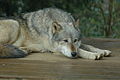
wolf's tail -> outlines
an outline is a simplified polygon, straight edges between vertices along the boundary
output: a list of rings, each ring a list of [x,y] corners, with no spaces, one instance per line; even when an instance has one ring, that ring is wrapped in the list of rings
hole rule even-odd
[[[4,45],[0,45],[0,58],[19,58],[27,56],[27,53],[12,45],[8,44]]]

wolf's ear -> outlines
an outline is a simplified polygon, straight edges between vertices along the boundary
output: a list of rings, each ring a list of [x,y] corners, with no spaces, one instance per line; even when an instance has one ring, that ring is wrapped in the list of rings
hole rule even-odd
[[[56,22],[53,22],[52,25],[53,25],[52,30],[53,33],[59,32],[61,29],[62,31],[62,29],[61,25]]]
[[[75,27],[79,27],[80,21],[78,18],[74,24],[75,24]]]

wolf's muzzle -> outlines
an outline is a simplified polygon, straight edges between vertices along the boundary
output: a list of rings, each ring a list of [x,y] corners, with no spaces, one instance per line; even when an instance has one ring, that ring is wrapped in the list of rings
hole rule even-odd
[[[72,57],[76,57],[77,55],[77,53],[75,52],[73,52],[71,53]]]

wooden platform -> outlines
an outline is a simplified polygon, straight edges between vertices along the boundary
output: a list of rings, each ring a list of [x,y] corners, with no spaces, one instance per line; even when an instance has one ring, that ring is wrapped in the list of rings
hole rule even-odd
[[[113,54],[112,55],[111,57],[106,57],[101,60],[95,60],[77,59],[69,59],[65,57],[62,55],[56,53],[52,54],[48,53],[41,54],[39,53],[35,53],[30,55],[25,58],[17,59],[0,59],[0,80],[120,80],[120,40],[114,39],[95,39],[91,38],[93,39],[84,39],[83,42],[86,43],[91,44],[95,46],[100,48],[107,49],[111,50]]]

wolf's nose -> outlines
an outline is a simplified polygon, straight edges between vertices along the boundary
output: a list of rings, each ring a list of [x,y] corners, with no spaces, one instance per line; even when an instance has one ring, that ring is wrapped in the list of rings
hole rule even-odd
[[[73,52],[71,53],[72,57],[76,57],[77,53],[75,52]]]

